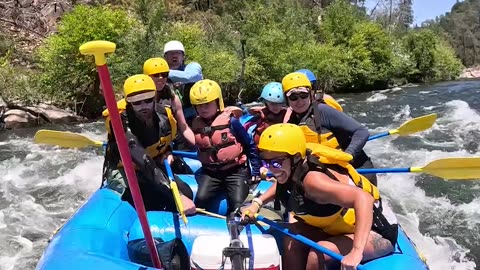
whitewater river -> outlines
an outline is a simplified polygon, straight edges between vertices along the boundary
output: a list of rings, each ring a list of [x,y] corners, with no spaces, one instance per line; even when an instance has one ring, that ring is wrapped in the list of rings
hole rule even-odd
[[[33,144],[35,129],[0,133],[0,270],[34,269],[53,231],[63,223],[100,185],[103,159],[98,149],[73,150]],[[480,81],[457,81],[424,86],[336,96],[347,112],[369,127],[372,134],[398,127],[403,122],[409,119],[434,112],[438,114],[437,122],[430,130],[416,135],[400,138],[383,138],[368,143],[366,149],[378,167],[399,167],[422,166],[434,159],[448,157],[480,156]],[[382,195],[391,201],[402,225],[427,259],[431,269],[437,270],[452,269],[459,270],[476,268],[480,263],[480,181],[446,181],[426,175],[394,174],[379,176],[379,184]],[[94,139],[101,140],[106,136],[102,122],[70,126],[52,126],[43,128],[80,132]]]

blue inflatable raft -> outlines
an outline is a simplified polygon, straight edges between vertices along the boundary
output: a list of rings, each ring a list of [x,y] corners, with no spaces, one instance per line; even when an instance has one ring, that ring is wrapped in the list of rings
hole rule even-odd
[[[37,266],[38,270],[55,270],[66,269],[77,270],[94,269],[125,270],[154,269],[131,261],[128,255],[127,244],[131,241],[144,238],[140,223],[135,211],[128,203],[121,201],[119,194],[107,188],[103,188],[96,191],[84,204],[63,226],[51,239]],[[155,211],[146,213],[147,215],[153,236],[168,241],[180,236],[189,254],[191,254],[195,239],[207,236],[213,239],[223,236],[229,237],[225,220],[211,216],[197,215],[188,218],[188,226],[184,225],[181,219],[175,218],[173,213]],[[374,260],[364,264],[364,269],[372,270],[381,269],[397,269],[424,270],[428,268],[417,252],[416,248],[401,228],[395,252],[385,257]],[[211,211],[224,214],[226,209],[226,200],[224,199],[216,202]],[[184,175],[180,178],[190,185],[195,194],[197,189],[195,180],[193,176]],[[270,182],[262,182],[253,193],[263,192],[270,186]],[[263,229],[268,229],[266,225],[262,230],[251,225],[251,232],[255,237],[262,234]],[[264,268],[257,269],[280,269],[278,268]],[[245,237],[244,229],[241,237]],[[207,251],[211,249],[202,249]]]

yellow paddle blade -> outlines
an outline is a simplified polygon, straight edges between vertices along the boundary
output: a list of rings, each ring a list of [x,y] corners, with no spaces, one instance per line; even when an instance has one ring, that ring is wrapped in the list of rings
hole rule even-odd
[[[184,212],[184,209],[183,204],[181,200],[179,191],[176,182],[172,181],[171,181],[170,185],[173,195],[177,209],[177,210],[180,214],[185,225],[187,225],[188,221],[186,216]]]
[[[104,144],[100,141],[94,141],[83,135],[75,133],[49,130],[39,130],[34,137],[34,142],[36,143],[52,145],[56,145],[67,148],[80,148],[90,146],[101,146]]]
[[[464,158],[449,158],[439,159],[431,162],[420,170],[425,173],[426,173],[449,180],[457,180],[476,179],[480,179],[480,157],[466,157]]]
[[[405,136],[422,131],[423,131],[432,127],[432,126],[435,122],[437,118],[437,113],[432,113],[434,114],[431,114],[419,117],[409,120],[404,123],[397,129],[388,132],[391,134],[397,134],[401,136]]]

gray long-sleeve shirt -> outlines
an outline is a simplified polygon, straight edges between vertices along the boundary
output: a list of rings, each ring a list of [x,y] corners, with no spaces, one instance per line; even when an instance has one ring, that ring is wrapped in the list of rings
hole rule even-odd
[[[355,120],[344,113],[340,112],[325,104],[321,103],[317,105],[320,112],[320,122],[323,134],[324,133],[331,131],[336,138],[341,148],[347,153],[352,154],[353,158],[352,165],[357,168],[362,166],[369,158],[363,150],[363,148],[369,137],[369,132],[367,128]],[[316,132],[313,108],[312,106],[306,113],[300,114],[292,113],[289,122],[297,125],[303,122],[313,131]]]

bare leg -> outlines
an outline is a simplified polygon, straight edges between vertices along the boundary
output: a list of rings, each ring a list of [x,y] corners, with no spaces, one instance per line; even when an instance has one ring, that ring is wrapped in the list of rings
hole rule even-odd
[[[298,241],[287,236],[284,239],[284,254],[282,258],[283,269],[304,269],[307,262],[309,247]],[[300,234],[314,241],[320,241],[321,239],[325,239],[329,236],[323,232],[319,229],[305,224],[301,222],[296,222],[288,226],[291,232],[296,234]]]
[[[384,238],[376,232],[371,231],[367,244],[365,247],[363,255],[363,261],[370,260],[384,256],[394,251],[394,248],[390,242],[390,241]],[[353,245],[353,234],[333,237],[323,241],[317,242],[321,245],[337,253],[344,255],[348,254],[351,250]],[[322,270],[326,268],[325,266],[338,266],[338,262],[330,257],[313,250],[310,250],[307,260],[307,270]]]

